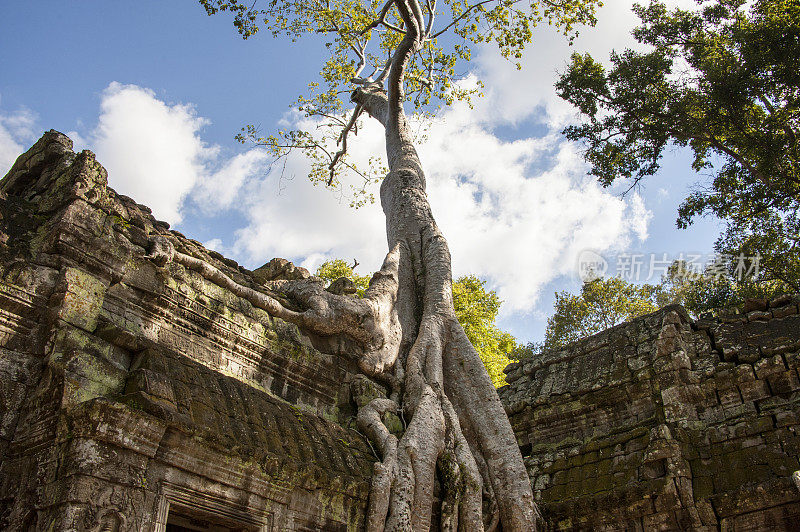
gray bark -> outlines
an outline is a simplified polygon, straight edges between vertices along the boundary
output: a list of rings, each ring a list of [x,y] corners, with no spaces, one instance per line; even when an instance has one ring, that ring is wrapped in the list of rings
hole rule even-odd
[[[289,310],[270,295],[239,285],[205,261],[173,251],[165,240],[154,240],[151,258],[160,264],[173,259],[270,313],[325,336],[345,335],[355,340],[363,350],[358,364],[363,372],[391,384],[391,398],[376,399],[360,408],[357,423],[381,454],[382,462],[376,463],[367,518],[368,531],[429,531],[434,505],[434,491],[437,481],[441,490],[441,530],[462,531],[501,530],[525,532],[535,530],[536,511],[529,480],[507,416],[479,356],[456,319],[452,298],[451,258],[448,246],[435,221],[427,198],[425,176],[410,135],[403,107],[403,79],[406,63],[420,45],[423,26],[422,13],[416,0],[398,0],[396,4],[405,24],[405,36],[393,56],[385,90],[379,84],[364,84],[353,92],[352,99],[385,127],[387,157],[390,171],[381,185],[380,198],[385,215],[389,253],[362,299],[328,293],[314,280],[288,281],[275,288],[298,303],[303,310]],[[380,416],[401,409],[408,424],[399,440],[386,429]]]
[[[446,448],[457,466],[453,470],[464,478],[452,480],[454,486],[445,486],[442,523],[451,529],[483,530],[479,491],[461,486],[485,486],[496,506],[504,530],[535,530],[535,508],[530,483],[508,419],[477,352],[468,340],[454,313],[451,286],[451,260],[447,243],[436,224],[427,198],[424,172],[409,133],[403,106],[403,74],[406,62],[420,44],[422,18],[417,2],[398,2],[398,7],[408,32],[395,52],[385,93],[378,87],[364,87],[353,92],[353,99],[385,126],[389,172],[381,186],[381,203],[385,214],[389,249],[401,249],[398,274],[397,304],[401,334],[400,365],[403,369],[403,407],[410,425],[398,444],[399,470],[392,493],[387,530],[419,530],[426,530],[429,522],[429,489],[434,481],[435,469],[430,462],[440,461]],[[478,462],[485,464],[480,476]]]

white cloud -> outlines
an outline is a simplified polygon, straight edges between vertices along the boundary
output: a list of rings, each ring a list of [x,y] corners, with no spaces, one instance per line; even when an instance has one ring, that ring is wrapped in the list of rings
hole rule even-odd
[[[597,12],[598,23],[594,28],[580,28],[580,34],[572,46],[552,27],[546,25],[535,28],[533,40],[526,50],[521,71],[500,56],[495,45],[488,44],[480,48],[477,58],[482,75],[494,96],[493,105],[487,107],[487,101],[479,105],[482,115],[491,115],[493,121],[520,122],[539,112],[537,119],[558,130],[577,116],[573,107],[559,98],[555,92],[554,85],[560,71],[564,71],[572,52],[582,53],[589,51],[596,60],[606,63],[612,50],[621,51],[626,48],[642,48],[629,33],[640,21],[630,8],[637,2],[615,0],[604,4]],[[695,0],[666,0],[667,7],[696,8]]]
[[[109,171],[110,184],[118,190],[151,207],[156,216],[172,223],[180,222],[182,215],[180,211],[183,200],[196,183],[203,172],[205,163],[216,157],[217,149],[208,146],[200,139],[199,131],[208,121],[197,116],[193,106],[179,104],[170,106],[156,98],[153,91],[133,85],[123,85],[113,81],[102,94],[100,119],[97,127],[91,135],[90,142],[99,159]]]
[[[24,144],[29,144],[34,140],[35,134],[34,130],[36,119],[34,113],[27,109],[22,108],[10,113],[0,112],[0,177],[4,176],[10,169],[16,159],[25,149]]]
[[[199,115],[191,104],[168,104],[158,99],[150,89],[113,82],[103,92],[101,98],[101,112],[97,126],[85,139],[76,134],[78,142],[93,149],[104,166],[108,169],[110,184],[117,190],[152,208],[155,216],[171,223],[182,221],[184,202],[193,191],[198,202],[209,211],[229,207],[244,181],[257,172],[257,162],[263,160],[263,154],[256,149],[225,160],[221,155],[221,147],[205,143],[201,137],[202,128],[210,122]]]
[[[252,149],[244,153],[238,154],[230,159],[218,170],[212,174],[204,176],[198,183],[199,187],[194,197],[204,208],[212,212],[230,208],[248,178],[264,173],[264,168],[268,160],[266,152],[256,149]]]
[[[213,238],[208,241],[203,243],[203,246],[210,250],[221,252],[223,248],[222,244],[222,240],[218,238]]]

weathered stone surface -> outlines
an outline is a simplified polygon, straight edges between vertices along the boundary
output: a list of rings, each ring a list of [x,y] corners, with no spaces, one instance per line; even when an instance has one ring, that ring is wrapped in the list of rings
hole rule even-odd
[[[557,530],[794,530],[800,516],[800,491],[793,485],[792,474],[800,468],[800,385],[797,370],[800,365],[800,334],[795,295],[768,301],[749,301],[747,314],[741,309],[728,309],[718,318],[708,316],[694,324],[682,310],[672,307],[613,328],[554,352],[507,369],[516,378],[500,391],[522,450],[534,489],[549,528]]]
[[[63,291],[63,299],[60,304],[58,317],[71,324],[81,328],[89,332],[93,332],[97,324],[97,319],[101,310],[107,284],[101,280],[94,277],[76,268],[68,267],[63,272],[63,280],[58,289]]]
[[[253,271],[252,274],[255,281],[261,284],[275,280],[292,280],[305,279],[311,276],[307,269],[296,266],[288,260],[281,258],[274,258],[269,262]]]
[[[252,273],[154,219],[149,209],[107,187],[106,172],[90,152],[72,153],[70,139],[52,130],[17,161],[0,186],[0,529],[158,531],[199,518],[229,529],[354,531],[362,528],[374,456],[366,441],[347,425],[356,408],[387,391],[358,372],[345,344],[337,345],[269,315],[176,263],[162,268],[145,258],[150,235],[159,234],[180,251],[208,261],[241,284],[258,289],[284,279],[308,279],[310,273],[278,258]],[[681,307],[670,307],[506,369],[508,386],[500,389],[549,530],[792,530],[800,518],[800,462],[800,297],[784,296],[769,301],[759,300],[693,322]],[[403,420],[387,413],[390,430],[401,431]],[[346,294],[353,288],[344,282],[331,289]]]
[[[162,234],[178,249],[207,260],[244,285],[257,286],[258,277],[153,218],[149,209],[107,187],[107,174],[89,151],[74,155],[67,137],[51,130],[17,161],[0,186],[0,530],[90,530],[139,531],[163,530],[167,522],[199,516],[232,528],[252,530],[359,530],[362,525],[374,457],[363,437],[336,421],[345,422],[353,399],[347,384],[357,375],[352,359],[320,350],[325,343],[294,326],[277,320],[177,264],[162,269],[145,258],[149,235]],[[305,278],[308,272],[280,259],[271,263],[270,279]],[[188,516],[174,518],[177,507]]]

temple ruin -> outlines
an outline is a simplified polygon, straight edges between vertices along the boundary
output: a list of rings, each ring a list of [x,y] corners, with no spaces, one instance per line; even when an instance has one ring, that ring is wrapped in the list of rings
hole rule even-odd
[[[0,184],[0,529],[91,531],[361,531],[376,453],[352,422],[357,406],[387,391],[359,373],[355,360],[332,352],[329,341],[274,317],[175,262],[161,268],[146,257],[152,235],[164,236],[178,251],[207,261],[240,284],[257,288],[265,280],[308,274],[281,259],[252,272],[156,220],[148,208],[108,187],[106,172],[90,151],[74,154],[69,138],[51,130],[17,161]],[[507,369],[508,385],[499,390],[518,439],[548,530],[790,530],[800,524],[800,491],[791,476],[800,469],[800,296],[785,296],[772,301],[754,301],[695,322],[679,307],[669,307]]]

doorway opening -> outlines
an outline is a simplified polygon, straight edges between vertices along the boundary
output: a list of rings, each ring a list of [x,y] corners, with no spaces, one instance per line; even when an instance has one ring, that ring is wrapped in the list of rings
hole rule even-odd
[[[255,532],[257,529],[219,516],[210,514],[192,509],[177,507],[170,505],[166,527],[166,532]]]

